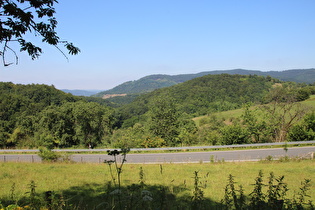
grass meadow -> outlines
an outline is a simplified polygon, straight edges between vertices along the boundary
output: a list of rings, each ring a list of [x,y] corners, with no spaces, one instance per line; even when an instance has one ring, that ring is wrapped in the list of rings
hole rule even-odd
[[[214,114],[219,120],[224,119],[225,123],[229,124],[229,121],[232,119],[239,119],[244,113],[244,109],[242,108],[238,109],[220,112]],[[311,95],[310,98],[304,101],[300,102],[299,103],[307,109],[309,114],[315,110],[315,95]],[[259,116],[263,116],[263,112],[260,110],[259,106],[256,105],[251,107],[252,110],[256,110],[255,112],[259,120],[261,117]],[[200,121],[200,120],[210,117],[207,115],[203,116],[196,117],[193,119],[198,126]]]
[[[285,162],[274,161],[244,162],[203,163],[189,164],[124,164],[121,177],[123,187],[131,186],[142,181],[149,191],[158,186],[165,186],[173,194],[180,198],[193,196],[194,186],[194,174],[197,170],[199,179],[199,186],[203,193],[204,197],[218,204],[224,197],[224,189],[228,181],[229,174],[233,174],[237,186],[242,185],[247,196],[253,189],[253,185],[260,170],[264,173],[264,183],[268,184],[269,173],[272,172],[278,177],[284,175],[284,180],[288,185],[289,190],[287,194],[287,198],[292,198],[293,194],[299,190],[301,182],[305,179],[311,179],[311,187],[308,193],[311,197],[307,198],[315,202],[315,160],[292,160]],[[48,163],[0,163],[0,201],[4,201],[10,198],[18,201],[27,195],[30,190],[29,186],[32,180],[35,182],[37,193],[41,194],[47,191],[53,191],[64,196],[68,203],[78,206],[83,205],[88,209],[94,207],[103,202],[105,194],[108,194],[108,184],[111,180],[111,176],[109,170],[108,165],[104,164]],[[155,199],[154,190],[151,196]],[[262,190],[266,191],[267,187]]]

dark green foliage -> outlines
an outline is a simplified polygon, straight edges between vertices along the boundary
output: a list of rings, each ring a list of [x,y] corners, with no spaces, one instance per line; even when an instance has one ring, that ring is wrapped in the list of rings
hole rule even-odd
[[[246,198],[244,194],[244,191],[242,186],[239,186],[239,190],[237,190],[235,185],[236,183],[234,180],[234,176],[233,176],[230,174],[228,178],[228,183],[225,188],[225,193],[224,197],[221,202],[222,206],[222,209],[247,209],[245,208],[246,202]],[[236,194],[240,193],[239,194],[239,195]]]
[[[69,53],[70,54],[77,54],[81,51],[71,43],[65,41],[61,41],[56,32],[57,21],[54,16],[55,12],[54,4],[58,2],[55,0],[12,0],[8,1],[0,0],[0,15],[1,19],[0,24],[0,41],[1,47],[0,56],[4,62],[3,65],[7,66],[13,63],[18,63],[18,58],[15,51],[10,46],[11,41],[19,44],[20,51],[26,51],[32,59],[38,58],[42,52],[42,49],[26,39],[31,35],[42,38],[42,42],[55,46],[64,55],[65,55],[57,45],[62,43]],[[15,56],[15,61],[11,63],[6,58],[7,51],[12,52]]]
[[[308,90],[304,89],[299,89],[298,91],[297,89],[296,97],[297,101],[302,101],[306,100],[310,98],[310,92]]]
[[[236,124],[234,125],[226,126],[222,128],[220,132],[221,132],[222,136],[221,139],[222,137],[221,143],[225,145],[240,144],[250,143],[250,137],[249,133],[247,129],[238,124]]]
[[[299,141],[314,140],[315,138],[315,113],[313,112],[311,113],[306,115],[301,123],[302,124],[297,124],[292,127],[289,132],[288,136],[290,141]]]
[[[249,196],[250,196],[250,206],[252,206],[254,210],[255,209],[263,209],[264,204],[265,196],[263,193],[262,189],[264,185],[263,182],[263,173],[260,169],[258,177],[255,180],[254,188],[252,192],[251,192]]]
[[[142,116],[149,110],[148,99],[145,97],[138,97],[135,101],[129,104],[124,106],[117,109],[115,113],[115,117],[117,120],[115,127],[119,128],[123,127],[124,128],[133,126],[136,123],[142,120]]]
[[[117,128],[129,128],[138,123],[144,125],[146,135],[159,137],[165,140],[168,145],[184,145],[209,144],[231,144],[246,143],[271,142],[277,139],[285,139],[289,128],[302,117],[305,111],[301,106],[289,121],[285,116],[292,113],[288,110],[293,110],[298,107],[296,102],[303,99],[297,97],[299,92],[309,92],[303,89],[311,86],[302,85],[298,85],[294,83],[280,83],[276,84],[273,82],[279,82],[269,77],[265,77],[253,75],[248,76],[223,74],[221,75],[208,75],[166,88],[159,89],[149,93],[141,95],[131,103],[123,106],[116,110],[115,115],[117,120],[115,124]],[[238,108],[245,104],[248,104],[242,117],[243,121],[235,122],[230,126],[223,126],[223,120],[219,128],[215,128],[217,125],[208,122],[199,126],[199,131],[191,126],[188,130],[186,125],[191,124],[186,120],[192,117],[216,112]],[[250,105],[274,102],[274,106],[264,106],[266,114],[258,117],[257,112],[263,110],[249,110]],[[128,145],[135,140],[128,140]]]
[[[42,85],[16,85],[12,83],[6,83],[0,82],[0,147],[33,147],[37,146],[62,147],[70,147],[75,145],[94,146],[101,143],[111,132],[113,122],[111,109],[103,105],[93,102],[86,102],[84,98],[78,97],[68,94],[56,89],[52,86]]]
[[[275,179],[274,175],[273,172],[271,172],[269,177],[268,188],[266,195],[268,199],[268,206],[272,209],[282,209],[284,204],[286,192],[288,191],[287,185],[284,181],[283,183],[284,177],[285,176],[280,176],[280,177]],[[274,181],[276,180],[277,183],[275,185]]]
[[[301,186],[299,192],[297,193],[297,197],[298,198],[294,197],[293,202],[293,206],[296,206],[297,209],[303,209],[303,207],[305,203],[306,197],[310,197],[309,196],[306,192],[310,190],[311,183],[310,185],[311,180],[309,179],[305,179],[302,183],[301,181]],[[312,205],[312,202],[307,202],[311,205]],[[314,209],[314,206],[313,207]]]
[[[225,207],[225,209],[230,209],[234,207],[234,205],[238,206],[236,202],[236,204],[234,204],[234,199],[236,195],[235,189],[235,185],[234,178],[230,173],[228,180],[228,183],[225,188],[225,195],[223,200],[221,201],[222,203]]]
[[[0,208],[3,209],[9,210],[24,209],[34,210],[41,209],[55,209],[53,210],[62,209],[71,209],[71,206],[66,205],[66,201],[65,201],[63,196],[55,193],[56,192],[51,191],[47,191],[42,194],[36,192],[37,185],[36,187],[35,181],[32,180],[28,186],[28,190],[23,197],[18,200],[14,196],[10,196],[10,200],[6,201],[2,203],[0,202]],[[12,190],[11,195],[14,195],[14,192],[15,184],[12,185]]]
[[[145,185],[144,174],[143,167],[140,167],[139,174],[139,183],[142,189],[143,189]]]
[[[117,96],[104,99],[96,97],[90,97],[88,98],[93,98],[93,101],[95,101],[95,99],[100,99],[105,102],[108,106],[115,108],[117,108],[127,104],[129,104],[134,101],[137,97],[141,95],[142,94],[129,94],[125,96]]]
[[[284,84],[276,86],[272,88],[266,96],[265,99],[268,104],[261,106],[262,110],[265,114],[266,121],[267,123],[267,127],[271,129],[274,134],[270,140],[275,141],[283,142],[287,140],[288,133],[293,126],[301,120],[308,111],[307,107],[301,103],[299,103],[296,97],[296,93],[298,89],[295,84],[289,83]]]
[[[150,92],[156,89],[167,87],[177,84],[178,82],[173,80],[172,76],[166,75],[149,75],[151,76],[147,76],[135,81],[129,81],[117,86],[111,90],[103,91],[99,93],[94,95],[94,96],[98,97],[102,97],[107,94],[135,94]]]
[[[101,98],[93,97],[84,97],[84,100],[88,102],[95,102],[101,105],[113,107],[115,107],[115,104],[107,100]]]
[[[244,112],[241,117],[242,121],[242,124],[246,129],[251,139],[249,140],[253,143],[261,143],[270,142],[271,140],[270,136],[273,134],[271,128],[270,128],[265,120],[258,120],[258,116],[255,112],[258,110],[250,110],[250,106],[248,103],[244,108]]]
[[[224,119],[220,119],[215,115],[210,115],[210,116],[201,120],[200,119],[198,130],[197,130],[195,139],[197,139],[197,142],[201,144],[215,145],[223,143],[220,141],[222,140],[221,135],[220,129],[225,126],[224,122]]]
[[[271,87],[272,83],[268,82],[264,77],[254,76],[231,75],[225,74],[220,75],[208,75],[188,81],[184,83],[169,88],[168,91],[171,96],[177,100],[180,105],[180,110],[181,110],[189,114],[194,114],[201,115],[216,111],[223,111],[238,108],[244,103],[251,102],[255,103],[260,102],[262,97],[268,90]],[[195,110],[190,109],[192,104]]]
[[[180,121],[178,131],[179,129],[179,133],[177,137],[177,142],[181,144],[182,146],[185,145],[197,144],[198,142],[196,136],[198,129],[194,121],[188,118],[188,117],[184,115],[178,120]]]
[[[1,134],[0,139],[1,146],[14,146],[20,143],[17,141],[23,136],[26,138],[33,135],[34,116],[48,106],[53,105],[59,105],[66,101],[75,101],[79,99],[79,98],[64,93],[56,89],[52,86],[40,85],[16,85],[12,83],[8,83],[0,82],[0,126]],[[16,132],[9,142],[7,141],[14,132]]]
[[[194,173],[194,188],[193,192],[191,208],[194,209],[206,209],[206,208],[203,201],[205,200],[204,195],[204,193],[201,188],[200,183],[201,185],[200,178],[198,175],[198,173],[200,172],[196,171]]]
[[[310,189],[310,179],[305,179],[301,184],[301,186],[298,192],[294,194],[293,198],[287,198],[286,195],[288,190],[289,190],[287,185],[284,181],[284,175],[276,178],[272,172],[270,174],[268,184],[263,184],[263,174],[261,170],[255,180],[254,187],[253,191],[247,196],[244,195],[244,192],[242,186],[238,190],[235,186],[234,176],[230,175],[229,174],[228,183],[225,188],[225,195],[221,202],[221,209],[237,209],[235,210],[241,209],[264,210],[295,209],[314,209],[314,204],[309,200],[305,200],[308,195],[307,193]],[[263,188],[265,187],[269,188],[265,191]]]
[[[293,126],[289,132],[288,135],[288,139],[291,141],[302,141],[309,140],[309,136],[307,131],[306,130],[304,126],[298,124],[298,125]]]
[[[304,88],[311,86],[299,85],[292,83],[282,83],[274,84],[273,78],[265,78],[260,76],[224,75],[209,75],[198,78],[167,88],[160,89],[138,97],[135,101],[118,109],[116,113],[118,121],[116,127],[131,127],[138,122],[146,127],[151,126],[145,133],[150,132],[152,136],[157,136],[165,140],[168,145],[227,144],[258,143],[271,142],[277,139],[286,139],[286,134],[292,125],[300,120],[306,110],[297,103],[297,93]],[[233,109],[244,106],[244,113],[240,119],[233,120],[231,125],[225,126],[223,120],[219,119],[209,119],[205,122],[201,121],[198,129],[193,126],[188,126],[190,123],[188,119],[193,116],[208,113],[211,117],[213,112]],[[172,111],[167,114],[171,119],[171,112],[179,121],[179,126],[174,119],[174,124],[166,123],[166,118],[161,118],[163,111],[162,107],[167,105],[172,104]],[[260,109],[250,109],[251,105],[268,102],[271,105],[265,105]],[[160,116],[156,115],[152,119],[153,113],[160,113]],[[166,135],[174,137],[167,139]]]
[[[315,73],[315,69],[285,70],[287,71],[270,71],[266,72],[238,69],[233,70],[209,71],[195,74],[190,74],[172,75],[150,75],[139,79],[134,81],[129,81],[117,86],[110,90],[103,91],[95,95],[97,97],[102,97],[106,94],[138,94],[143,93],[150,92],[157,89],[167,87],[200,77],[207,75],[229,74],[232,75],[238,74],[239,75],[255,75],[264,76],[271,82],[287,81],[291,81],[301,83],[306,83],[310,84],[314,82]]]
[[[49,148],[41,147],[39,150],[38,156],[43,160],[41,161],[48,162],[56,162],[60,156],[58,153],[53,151]]]
[[[78,139],[81,145],[84,145],[93,147],[101,143],[103,137],[111,133],[111,121],[110,117],[111,113],[110,109],[93,102],[86,103],[84,102],[78,102],[73,104],[74,108],[73,107],[74,124],[74,128],[76,135],[75,135]]]
[[[37,193],[36,192],[36,186],[34,181],[32,180],[30,184],[29,185],[29,190],[31,191],[27,192],[29,195],[29,204],[31,208],[35,209],[35,208],[40,206],[40,200]]]
[[[306,111],[297,101],[296,95],[299,90],[312,87],[308,85],[299,85],[292,83],[274,84],[273,79],[254,75],[248,76],[222,74],[224,75],[209,75],[192,80],[167,88],[160,89],[138,97],[130,104],[117,108],[109,108],[104,99],[89,97],[79,97],[59,91],[52,86],[42,85],[16,85],[12,83],[0,82],[0,147],[36,147],[40,146],[63,147],[82,146],[91,148],[101,145],[115,147],[149,147],[229,144],[237,144],[263,142],[271,142],[277,139],[285,139],[288,132],[291,140],[313,139],[315,137],[312,117],[307,118],[301,127],[290,128],[300,120]],[[215,118],[215,112],[237,108],[244,106],[244,113],[241,118],[230,120]],[[207,113],[209,117],[201,120],[198,127],[192,119],[193,116]],[[268,105],[259,106],[263,109],[250,109],[250,105],[263,102],[272,102]],[[271,88],[272,84],[276,88]]]
[[[180,123],[179,118],[179,112],[178,112],[176,107],[175,102],[172,98],[166,95],[163,97],[159,97],[152,101],[150,105],[150,109],[148,113],[149,118],[148,121],[150,131],[156,136],[160,137],[166,141],[168,145],[172,146],[176,145],[176,137],[178,136],[179,132],[179,127]]]
[[[315,112],[311,112],[313,113],[306,115],[304,120],[306,128],[306,129],[310,130],[310,129],[314,131],[315,131]]]
[[[77,102],[73,103],[67,103],[60,107],[60,111],[61,111],[63,115],[63,119],[52,125],[57,126],[59,136],[60,146],[83,145],[87,147],[94,147],[101,143],[103,139],[111,133],[111,110],[106,107],[93,102],[85,103],[87,102]]]
[[[125,128],[127,129],[122,129],[114,130],[112,135],[111,135],[109,139],[107,139],[109,145],[110,144],[116,148],[125,148],[123,147],[136,148],[138,147],[145,148],[162,147],[166,145],[166,144],[165,140],[160,137],[156,136],[155,136],[148,131],[148,127],[139,123],[136,123],[133,127]]]
[[[120,108],[118,112],[121,120],[124,121],[135,118],[140,119],[139,116],[144,115],[150,109],[150,105],[158,98],[162,100],[168,100],[170,97],[174,102],[179,113],[179,114],[186,113],[191,116],[198,116],[208,114],[214,112],[229,110],[241,107],[243,103],[251,102],[254,103],[260,103],[265,94],[266,94],[274,83],[261,76],[247,76],[222,74],[220,75],[208,75],[190,80],[180,84],[175,85],[171,87],[159,89],[149,93],[141,95],[131,103]],[[166,94],[168,98],[164,98]]]

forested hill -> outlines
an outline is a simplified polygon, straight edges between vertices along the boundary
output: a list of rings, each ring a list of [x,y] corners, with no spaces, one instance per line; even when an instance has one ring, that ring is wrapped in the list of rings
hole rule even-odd
[[[147,112],[150,108],[159,103],[170,101],[174,102],[177,108],[180,113],[186,113],[192,116],[198,116],[213,112],[229,110],[240,108],[243,104],[248,102],[255,103],[260,103],[263,99],[265,95],[274,84],[281,81],[272,78],[254,75],[239,75],[222,74],[218,75],[208,75],[190,80],[173,86],[159,89],[139,96],[131,103],[120,108],[122,119],[126,120],[127,119],[137,118]]]
[[[34,84],[27,85],[15,84],[8,82],[0,82],[0,148],[11,147],[34,147],[43,146],[48,147],[53,146],[66,147],[76,145],[92,145],[100,142],[105,132],[111,129],[111,126],[105,123],[109,121],[108,119],[111,114],[111,109],[106,106],[107,102],[99,98],[93,98],[74,96],[57,89],[53,86]]]
[[[179,145],[178,141],[191,145],[197,143],[192,139],[197,139],[199,135],[197,128],[191,118],[197,116],[239,108],[248,102],[253,103],[270,102],[265,96],[269,94],[270,98],[279,98],[280,101],[284,100],[285,93],[298,102],[307,99],[310,94],[315,94],[314,86],[291,82],[285,83],[271,77],[252,75],[239,75],[222,74],[218,75],[208,75],[200,77],[178,84],[140,95],[132,102],[123,106],[113,108],[109,107],[105,99],[74,96],[58,90],[52,86],[42,85],[19,85],[11,83],[0,82],[0,148],[14,147],[23,148],[30,148],[43,146],[48,148],[61,147],[81,147],[96,146],[120,148],[125,145],[129,147],[150,147],[173,146]],[[269,90],[277,89],[278,94],[271,96]],[[220,136],[222,144],[227,144],[227,140]],[[207,139],[199,142],[209,143]],[[241,140],[237,142],[244,143],[248,141]]]
[[[107,94],[129,94],[150,92],[157,89],[170,86],[190,80],[195,78],[204,76],[209,74],[213,75],[222,73],[234,75],[234,74],[247,75],[253,75],[270,76],[278,79],[282,81],[291,81],[301,83],[306,83],[310,84],[315,82],[315,69],[314,68],[310,69],[302,69],[279,71],[267,71],[267,72],[248,70],[238,69],[232,70],[228,70],[208,71],[195,74],[190,74],[172,75],[152,75],[144,77],[138,80],[133,81],[129,81],[117,86],[112,89],[105,91],[103,91],[93,96],[102,97]]]

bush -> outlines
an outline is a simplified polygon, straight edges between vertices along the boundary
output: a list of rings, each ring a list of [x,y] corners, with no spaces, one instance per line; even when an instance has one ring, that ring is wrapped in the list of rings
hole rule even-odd
[[[238,144],[242,144],[249,143],[250,141],[250,137],[249,133],[247,129],[242,127],[239,125],[229,125],[231,126],[227,126],[222,129],[221,128],[222,137],[222,141],[221,139],[222,144],[227,145]]]
[[[302,125],[295,125],[295,127],[294,125],[290,131],[289,131],[288,135],[289,141],[304,141],[308,140],[308,133]]]
[[[42,161],[51,162],[56,162],[60,156],[60,155],[50,149],[42,147],[42,148],[39,149],[39,153],[38,156],[41,157]]]
[[[292,199],[286,197],[287,193],[289,190],[287,183],[284,182],[284,176],[275,177],[273,171],[268,178],[268,183],[266,184],[263,183],[263,175],[262,171],[259,171],[259,174],[255,180],[254,187],[253,191],[248,195],[250,196],[245,196],[241,185],[238,190],[236,187],[236,183],[233,176],[229,175],[228,183],[225,188],[225,195],[221,202],[221,209],[259,209],[263,210],[266,209],[270,210],[287,209],[314,209],[314,205],[311,200],[307,200],[308,196],[309,198],[308,192],[310,189],[310,179],[306,179],[301,182],[301,186],[298,192],[295,192]],[[269,188],[266,190],[262,189],[265,187]]]

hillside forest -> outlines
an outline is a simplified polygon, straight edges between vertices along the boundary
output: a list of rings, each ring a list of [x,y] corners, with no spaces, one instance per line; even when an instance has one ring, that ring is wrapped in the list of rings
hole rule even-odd
[[[62,92],[53,86],[35,84],[25,85],[4,82],[0,82],[0,148],[36,148],[40,147],[55,148],[85,148],[89,147],[108,148],[123,148],[207,145],[221,145],[270,142],[315,140],[315,120],[314,105],[315,84],[310,84],[291,82],[284,82],[269,76],[217,74],[219,75],[207,75],[189,80],[172,86],[158,89],[148,93],[140,94],[132,100],[121,104],[95,97],[81,97]]]

